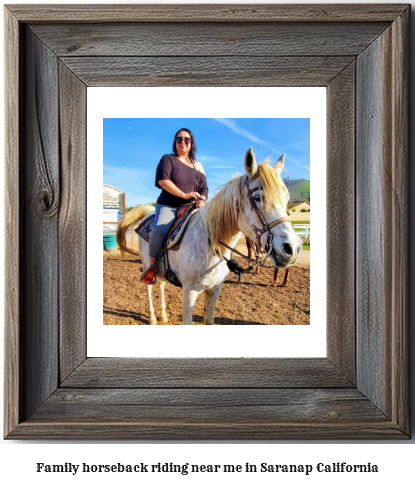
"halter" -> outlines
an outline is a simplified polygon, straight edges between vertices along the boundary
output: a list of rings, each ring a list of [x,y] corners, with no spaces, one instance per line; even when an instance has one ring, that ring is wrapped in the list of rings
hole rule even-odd
[[[267,240],[263,254],[259,261],[256,259],[254,263],[262,266],[271,253],[272,251],[272,239],[273,237],[271,229],[284,222],[291,222],[291,220],[288,216],[277,219],[268,224],[263,214],[256,204],[255,201],[251,195],[260,189],[258,186],[252,189],[249,188],[249,179],[248,176],[245,180],[245,185],[247,189],[247,195],[251,207],[255,212],[263,228],[259,228],[254,225],[250,225],[255,234],[256,238],[256,258],[261,252],[261,238],[264,233],[268,233]],[[238,222],[239,210],[239,203],[236,199],[235,206],[235,221]],[[250,261],[253,261],[247,256],[245,256],[229,246],[222,242],[220,242],[222,245],[246,258]]]
[[[272,251],[272,240],[273,236],[271,232],[271,229],[280,224],[284,222],[292,222],[288,216],[277,219],[268,224],[265,219],[263,214],[256,204],[255,200],[253,199],[252,194],[260,189],[259,186],[249,190],[249,178],[246,178],[245,183],[247,190],[247,194],[249,202],[251,207],[255,212],[262,226],[261,229],[253,225],[251,226],[256,236],[256,241],[257,253],[261,253],[261,238],[263,234],[267,232],[268,234],[266,245],[264,250],[265,256],[261,261],[264,262],[268,257]]]

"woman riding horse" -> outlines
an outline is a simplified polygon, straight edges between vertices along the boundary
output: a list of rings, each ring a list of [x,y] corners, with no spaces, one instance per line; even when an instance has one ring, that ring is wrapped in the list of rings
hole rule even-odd
[[[223,284],[229,272],[228,263],[231,257],[231,249],[234,249],[242,233],[256,242],[261,254],[275,267],[288,267],[296,262],[301,249],[301,241],[293,229],[287,210],[289,196],[288,191],[280,175],[284,165],[283,156],[272,166],[265,162],[261,164],[257,163],[251,147],[246,153],[244,162],[245,174],[236,176],[222,187],[194,216],[188,225],[179,245],[171,249],[169,260],[170,265],[182,285],[182,324],[189,325],[193,323],[193,312],[197,297],[201,294],[205,297],[203,324],[214,324],[214,314],[217,301],[221,293]],[[137,251],[126,247],[126,232],[134,227],[154,210],[148,206],[137,206],[124,215],[118,226],[117,233],[117,241],[121,251],[137,255]],[[163,259],[159,262],[161,323],[168,323],[164,293],[165,280]],[[140,236],[139,241],[140,255],[145,266],[150,266],[150,255],[148,242]],[[149,323],[156,325],[157,321],[151,295],[153,286],[146,286],[149,305]]]
[[[157,200],[154,223],[149,242],[149,250],[150,266],[143,274],[141,278],[145,284],[154,284],[158,270],[156,262],[165,239],[176,218],[178,208],[196,200],[196,207],[200,208],[208,198],[208,191],[206,178],[202,164],[195,159],[196,149],[195,138],[189,129],[183,128],[175,133],[173,144],[173,154],[167,154],[162,157],[157,167],[155,182],[156,187],[162,190]]]

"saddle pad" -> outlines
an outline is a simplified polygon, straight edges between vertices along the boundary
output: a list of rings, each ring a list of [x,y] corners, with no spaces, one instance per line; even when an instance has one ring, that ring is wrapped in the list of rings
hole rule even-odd
[[[176,227],[168,238],[167,249],[174,247],[178,243],[182,236],[184,231],[194,215],[199,209],[194,209],[187,214],[179,221]],[[140,224],[135,230],[136,233],[147,242],[149,242],[149,239],[152,228],[153,227],[155,214],[153,212],[143,220]]]
[[[198,209],[194,209],[188,213],[182,218],[177,222],[177,227],[173,228],[173,232],[169,235],[167,245],[167,249],[170,249],[176,245],[180,240],[188,224],[189,224],[193,217],[198,211]]]
[[[149,242],[149,237],[153,226],[155,215],[155,213],[151,213],[151,214],[144,218],[144,219],[135,230],[136,233],[147,242]]]

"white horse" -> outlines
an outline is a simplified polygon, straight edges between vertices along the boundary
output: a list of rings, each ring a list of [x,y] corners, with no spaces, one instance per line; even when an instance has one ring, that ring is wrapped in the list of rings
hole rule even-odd
[[[191,220],[177,249],[169,249],[169,260],[171,269],[175,271],[182,285],[182,324],[192,324],[193,310],[198,294],[205,292],[204,324],[213,324],[215,307],[221,292],[223,284],[229,272],[226,259],[230,259],[231,251],[222,244],[234,248],[242,234],[256,242],[269,257],[270,262],[277,267],[286,267],[295,263],[301,249],[301,240],[294,231],[287,213],[289,194],[280,174],[284,164],[284,154],[273,167],[266,162],[258,165],[251,147],[245,155],[245,174],[234,178],[222,187],[214,197],[205,203]],[[155,208],[148,206],[138,206],[126,214],[120,222],[117,232],[117,240],[121,250],[141,256],[145,270],[149,266],[148,243],[140,237],[139,242],[139,253],[126,247],[126,234],[129,229],[136,225]],[[161,323],[168,323],[164,294],[165,281],[163,258],[158,263],[158,279],[160,283],[161,309]],[[150,316],[149,324],[157,324],[152,299],[152,285],[147,286]]]

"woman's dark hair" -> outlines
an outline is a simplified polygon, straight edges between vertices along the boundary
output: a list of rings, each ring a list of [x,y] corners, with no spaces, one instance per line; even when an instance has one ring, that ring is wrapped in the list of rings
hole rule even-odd
[[[176,133],[174,137],[173,144],[173,153],[175,156],[179,156],[178,155],[176,147],[176,138],[181,131],[185,131],[189,133],[191,140],[191,148],[190,146],[189,156],[190,160],[194,163],[196,160],[196,153],[197,149],[195,139],[192,132],[189,129],[185,128],[180,128]]]

